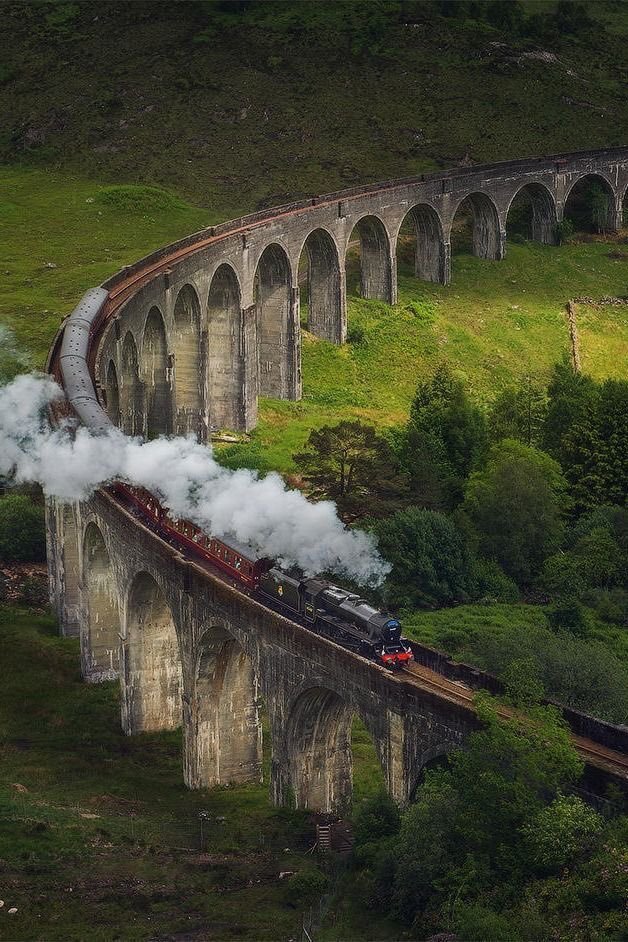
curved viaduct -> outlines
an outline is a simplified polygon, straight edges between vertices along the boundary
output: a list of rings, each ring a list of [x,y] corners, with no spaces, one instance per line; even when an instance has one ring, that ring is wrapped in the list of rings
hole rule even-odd
[[[363,296],[396,300],[396,245],[403,222],[411,219],[415,235],[417,277],[447,283],[451,274],[450,235],[457,210],[465,200],[473,215],[473,252],[486,259],[504,257],[507,212],[515,196],[525,188],[532,205],[532,236],[550,243],[574,185],[593,176],[607,195],[607,229],[618,228],[628,185],[628,147],[611,150],[507,162],[349,190],[263,212],[197,233],[128,267],[89,293],[61,328],[49,357],[49,369],[64,386],[70,409],[96,433],[114,424],[143,437],[191,433],[206,441],[213,426],[248,430],[256,424],[258,395],[297,399],[301,393],[299,262],[307,271],[307,330],[336,344],[346,336],[345,256],[350,242],[359,237]],[[272,743],[271,789],[273,800],[324,811],[341,809],[351,796],[351,717],[359,714],[372,736],[390,793],[400,802],[408,801],[424,763],[460,744],[477,722],[468,694],[428,672],[394,676],[264,607],[209,568],[182,555],[137,520],[105,489],[87,501],[70,505],[48,500],[47,519],[50,589],[63,632],[80,636],[83,677],[91,681],[121,678],[122,727],[128,734],[183,726],[184,779],[191,788],[261,778],[260,701],[267,705]],[[627,734],[582,716],[571,725],[580,735],[577,745],[591,769],[628,783]]]

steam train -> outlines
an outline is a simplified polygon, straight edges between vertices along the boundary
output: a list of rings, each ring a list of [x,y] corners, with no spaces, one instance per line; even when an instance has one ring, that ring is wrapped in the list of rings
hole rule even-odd
[[[144,489],[117,482],[108,489],[148,526],[173,545],[214,566],[270,607],[343,646],[392,670],[399,670],[413,658],[410,646],[401,636],[401,625],[395,618],[374,608],[359,596],[320,578],[299,578],[276,567],[271,559],[257,556],[252,548],[225,537],[219,539],[205,533],[190,521],[173,519],[161,505],[155,496]]]

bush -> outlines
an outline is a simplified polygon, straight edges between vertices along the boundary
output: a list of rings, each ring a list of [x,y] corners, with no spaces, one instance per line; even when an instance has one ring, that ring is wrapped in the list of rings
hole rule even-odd
[[[312,904],[324,894],[328,885],[328,879],[318,868],[309,868],[298,872],[289,878],[286,889],[287,901],[294,906],[307,906]]]
[[[364,329],[361,325],[355,324],[349,326],[347,334],[347,342],[353,346],[359,345],[364,341],[366,334]]]
[[[554,227],[554,235],[558,245],[562,245],[568,242],[573,237],[575,230],[574,224],[569,218],[565,218],[560,222],[556,223]]]
[[[512,603],[519,601],[519,592],[516,583],[506,575],[499,565],[493,560],[478,558],[473,561],[471,571],[472,580],[475,584],[474,593],[475,597],[481,600],[493,602]]]
[[[0,499],[0,560],[7,562],[37,562],[44,561],[46,557],[46,550],[43,507],[35,505],[26,495],[10,494]]]
[[[549,625],[554,631],[564,629],[576,635],[585,635],[589,627],[589,620],[587,616],[586,610],[582,604],[574,599],[565,599],[559,601],[548,609],[546,613],[546,617]]]
[[[98,204],[129,212],[157,211],[182,208],[184,204],[173,194],[158,187],[138,185],[114,185],[100,189],[95,196],[94,202]]]

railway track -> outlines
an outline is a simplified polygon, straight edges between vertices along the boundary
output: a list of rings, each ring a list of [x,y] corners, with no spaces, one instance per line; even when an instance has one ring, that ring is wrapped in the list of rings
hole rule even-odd
[[[440,696],[473,711],[474,696],[477,691],[460,681],[453,681],[416,662],[404,668],[401,673],[422,687],[435,692]],[[578,752],[586,762],[610,772],[617,776],[622,777],[628,782],[628,755],[608,748],[591,740],[571,732],[571,739]],[[498,714],[506,718],[513,714],[513,710],[501,704],[498,708]]]

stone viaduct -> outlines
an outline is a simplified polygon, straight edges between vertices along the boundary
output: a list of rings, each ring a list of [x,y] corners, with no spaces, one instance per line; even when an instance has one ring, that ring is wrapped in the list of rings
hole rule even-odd
[[[62,383],[74,414],[97,433],[112,424],[147,438],[173,433],[191,433],[206,441],[213,426],[248,430],[256,424],[257,395],[297,399],[300,395],[300,264],[307,297],[307,329],[325,340],[342,344],[346,334],[345,258],[349,244],[359,239],[362,295],[394,303],[396,296],[396,245],[405,220],[413,225],[417,277],[447,283],[451,275],[450,232],[463,202],[473,215],[473,252],[487,260],[503,258],[509,206],[523,190],[532,205],[532,238],[551,243],[572,189],[584,179],[594,178],[606,194],[607,229],[618,228],[628,185],[628,148],[453,170],[444,174],[350,190],[256,214],[197,233],[126,268],[89,294],[64,324],[50,353],[49,369]],[[82,672],[88,682],[120,678],[122,725],[128,735],[183,726],[183,777],[190,788],[261,778],[261,702],[268,711],[272,744],[271,791],[274,801],[324,811],[343,809],[351,794],[351,719],[358,714],[371,734],[390,793],[400,802],[409,800],[425,763],[457,746],[477,723],[472,710],[403,676],[395,676],[278,615],[207,568],[185,556],[140,523],[106,488],[87,501],[73,504],[46,503],[51,596],[64,634],[80,636]]]

